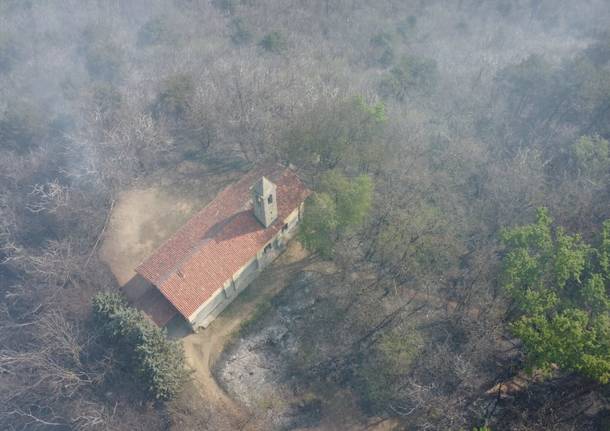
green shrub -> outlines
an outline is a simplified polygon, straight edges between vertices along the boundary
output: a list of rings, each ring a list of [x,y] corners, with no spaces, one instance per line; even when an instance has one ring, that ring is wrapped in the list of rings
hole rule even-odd
[[[609,172],[610,168],[610,146],[608,141],[598,136],[582,136],[577,143],[573,145],[572,150],[579,172],[593,179],[601,178]]]
[[[278,31],[275,31],[270,33],[263,37],[259,44],[262,48],[269,52],[278,54],[283,52],[287,47],[287,42],[284,36]]]
[[[99,293],[93,299],[93,312],[94,320],[106,341],[113,344],[124,358],[129,367],[145,387],[150,396],[156,399],[168,400],[178,393],[187,376],[184,364],[184,353],[180,344],[167,339],[165,333],[150,321],[142,312],[128,306],[122,297],[115,293]]]
[[[92,301],[93,315],[96,323],[104,325],[110,322],[112,316],[120,310],[128,306],[124,298],[120,295],[116,293],[105,292],[95,295]]]
[[[510,325],[513,334],[521,340],[527,356],[528,368],[550,372],[557,365],[564,370],[576,372],[604,384],[610,383],[610,284],[610,220],[604,222],[595,247],[585,243],[579,235],[570,235],[561,227],[555,227],[546,208],[539,208],[536,223],[503,231],[502,240],[506,248],[503,260],[502,286],[513,302],[517,316]]]
[[[371,207],[372,201],[373,183],[370,177],[366,175],[361,175],[355,178],[348,178],[337,171],[329,171],[322,177],[319,191],[313,194],[308,200],[302,224],[299,233],[300,240],[307,249],[317,252],[323,257],[330,258],[334,251],[335,242],[340,235],[362,224]]]

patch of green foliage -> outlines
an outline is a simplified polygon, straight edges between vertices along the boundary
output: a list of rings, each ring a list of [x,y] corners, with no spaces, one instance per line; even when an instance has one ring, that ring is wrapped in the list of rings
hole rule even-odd
[[[306,204],[305,212],[299,235],[301,241],[307,249],[319,253],[322,257],[329,258],[333,255],[335,243],[339,236],[362,224],[371,207],[372,201],[373,183],[369,175],[363,175],[353,178],[349,178],[336,170],[325,173],[321,178],[319,190],[313,194]]]
[[[93,299],[93,312],[94,320],[105,340],[114,347],[123,358],[128,367],[145,387],[149,395],[155,399],[164,400],[170,399],[178,393],[187,376],[184,363],[184,353],[180,344],[168,340],[164,332],[146,318],[142,312],[128,306],[120,295],[113,293],[99,293]]]
[[[314,193],[306,203],[306,209],[299,233],[299,239],[308,250],[314,251],[327,258],[331,257],[334,251],[335,238],[338,224],[336,204],[329,195],[322,193]]]
[[[286,50],[287,46],[287,42],[284,35],[278,31],[273,31],[264,36],[258,44],[265,50],[272,53],[280,54]]]
[[[596,247],[584,243],[579,235],[568,235],[562,227],[553,228],[551,218],[545,208],[538,210],[536,223],[507,230],[502,233],[502,240],[507,249],[503,261],[502,286],[514,302],[518,315],[511,325],[512,333],[523,341],[530,368],[535,367],[547,371],[555,364],[566,370],[577,372],[605,384],[610,381],[610,249],[610,219],[604,223]]]
[[[610,172],[610,147],[608,141],[598,136],[583,136],[572,146],[573,155],[576,161],[579,172],[594,180],[601,179]]]
[[[388,73],[381,80],[379,86],[379,92],[382,97],[392,97],[400,101],[405,100],[408,95],[413,93],[428,94],[434,89],[437,83],[439,75],[436,62],[430,59],[413,56],[404,56],[396,66],[392,67]]]

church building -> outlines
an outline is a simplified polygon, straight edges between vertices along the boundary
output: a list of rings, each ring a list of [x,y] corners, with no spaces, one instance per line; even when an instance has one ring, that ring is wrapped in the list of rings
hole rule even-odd
[[[151,291],[162,294],[162,301],[149,316],[162,327],[178,313],[195,329],[207,326],[244,289],[256,278],[260,271],[278,256],[296,232],[296,228],[302,217],[304,201],[311,192],[291,169],[276,165],[268,168],[254,170],[218,194],[216,198],[192,218],[142,263],[136,268],[136,272],[155,288]]]

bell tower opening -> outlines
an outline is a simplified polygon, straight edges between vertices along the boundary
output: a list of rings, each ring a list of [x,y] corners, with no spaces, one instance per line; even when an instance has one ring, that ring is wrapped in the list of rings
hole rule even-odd
[[[255,183],[251,190],[252,191],[253,207],[254,214],[258,221],[265,227],[269,227],[277,218],[276,185],[263,176],[262,178]]]

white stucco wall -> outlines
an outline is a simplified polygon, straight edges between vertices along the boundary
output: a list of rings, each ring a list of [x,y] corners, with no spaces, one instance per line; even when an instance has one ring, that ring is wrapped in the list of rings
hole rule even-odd
[[[287,241],[295,235],[302,211],[302,206],[296,209],[287,217],[283,221],[284,225],[289,225],[286,230],[281,229],[267,244],[272,244],[272,248],[266,253],[264,253],[264,247],[260,249],[256,256],[233,275],[232,279],[226,281],[223,288],[214,293],[215,294],[197,309],[189,319],[194,329],[201,327],[206,328],[235,298],[235,297],[251,283],[265,267],[269,265],[282,251]],[[280,248],[275,248],[277,244]]]

